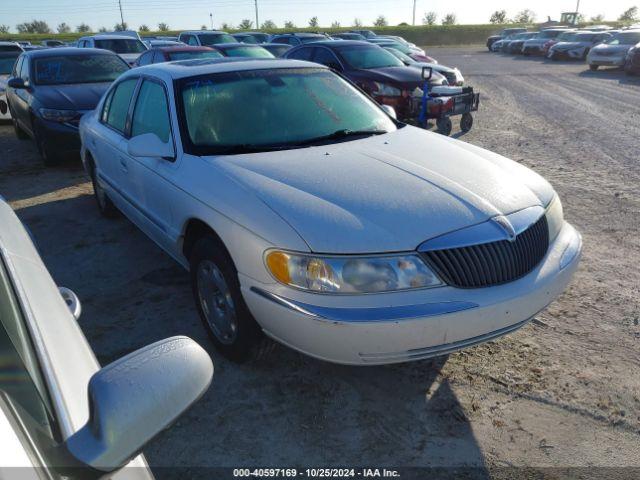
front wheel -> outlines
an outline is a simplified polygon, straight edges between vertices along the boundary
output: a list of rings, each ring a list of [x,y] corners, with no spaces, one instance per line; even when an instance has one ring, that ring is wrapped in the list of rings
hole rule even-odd
[[[474,119],[473,118],[472,114],[467,112],[467,113],[462,114],[460,123],[460,127],[462,131],[466,133],[469,132],[472,128]]]
[[[97,178],[97,174],[94,166],[91,169],[91,179],[94,191],[94,196],[100,212],[103,216],[109,218],[113,218],[117,216],[118,210],[112,202],[103,188],[99,183]]]
[[[13,113],[11,113],[13,126],[16,137],[20,140],[27,140],[29,137],[27,133],[20,126],[18,122]]]
[[[450,134],[452,130],[452,123],[450,118],[448,117],[444,117],[437,119],[436,124],[438,133],[439,133],[446,136],[450,135]]]
[[[591,71],[595,71],[598,70],[599,66],[597,65],[590,64],[589,67]]]
[[[49,167],[54,166],[60,163],[62,159],[61,155],[55,150],[48,145],[45,137],[42,132],[38,131],[38,127],[34,125],[34,130],[35,134],[34,138],[39,152],[43,160],[44,165]]]
[[[226,357],[233,361],[242,362],[250,359],[263,337],[261,329],[249,311],[241,294],[237,271],[229,255],[217,239],[212,235],[206,235],[196,242],[190,257],[190,274],[192,290],[200,318],[216,348]]]

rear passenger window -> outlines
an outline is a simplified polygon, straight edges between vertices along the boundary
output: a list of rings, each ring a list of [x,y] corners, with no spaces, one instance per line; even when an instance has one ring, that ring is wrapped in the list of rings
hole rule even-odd
[[[129,107],[132,95],[138,80],[137,78],[134,78],[123,81],[117,85],[110,98],[106,109],[105,123],[123,134],[125,130],[127,114]]]
[[[286,58],[293,59],[310,61],[313,54],[313,47],[304,47],[306,48],[301,48],[289,53]]]
[[[170,140],[170,126],[168,105],[164,89],[160,84],[149,80],[145,80],[140,89],[135,106],[132,123],[131,136],[134,137],[142,134],[151,133],[155,134],[165,143]]]

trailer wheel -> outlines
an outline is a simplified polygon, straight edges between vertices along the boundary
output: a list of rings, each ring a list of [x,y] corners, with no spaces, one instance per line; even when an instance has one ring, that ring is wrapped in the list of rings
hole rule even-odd
[[[438,133],[439,133],[446,136],[450,135],[450,134],[452,130],[452,123],[450,118],[448,117],[444,117],[437,119],[436,124]]]
[[[460,127],[462,131],[466,133],[470,131],[472,129],[473,123],[474,122],[472,114],[467,112],[467,113],[462,114],[460,122]]]

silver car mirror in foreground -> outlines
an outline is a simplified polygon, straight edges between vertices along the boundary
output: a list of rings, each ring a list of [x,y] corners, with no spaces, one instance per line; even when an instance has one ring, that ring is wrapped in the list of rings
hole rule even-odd
[[[423,67],[422,70],[422,76],[423,80],[427,80],[431,79],[433,74],[433,70],[432,67]]]
[[[76,294],[71,290],[65,287],[58,287],[58,289],[65,302],[75,319],[78,320],[81,315],[82,309],[80,301]]]
[[[397,115],[395,109],[392,107],[388,105],[383,105],[385,104],[381,105],[380,105],[383,111],[390,117],[394,119],[397,119]]]
[[[146,133],[133,137],[129,140],[127,149],[130,156],[137,157],[170,158],[175,158],[175,152],[172,144],[170,141],[166,143],[161,140],[155,133]]]
[[[186,410],[204,394],[210,384],[213,373],[213,364],[205,350],[188,337],[172,337],[144,347],[112,363],[95,373],[90,380],[88,389],[90,417],[87,424],[70,437],[65,443],[66,448],[76,460],[99,471],[110,472],[123,466],[140,453],[144,446],[160,432],[169,426]]]

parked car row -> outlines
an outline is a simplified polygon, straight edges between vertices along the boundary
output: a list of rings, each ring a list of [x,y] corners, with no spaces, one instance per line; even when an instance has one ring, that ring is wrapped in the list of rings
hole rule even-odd
[[[611,67],[624,68],[627,73],[631,74],[640,72],[640,60],[638,51],[640,46],[640,28],[630,28],[618,30],[601,26],[594,26],[581,29],[577,29],[565,27],[549,28],[536,32],[529,32],[521,28],[505,29],[498,35],[490,37],[487,41],[487,46],[490,51],[515,54],[544,56],[552,60],[579,60],[586,61],[592,71],[602,67]]]

